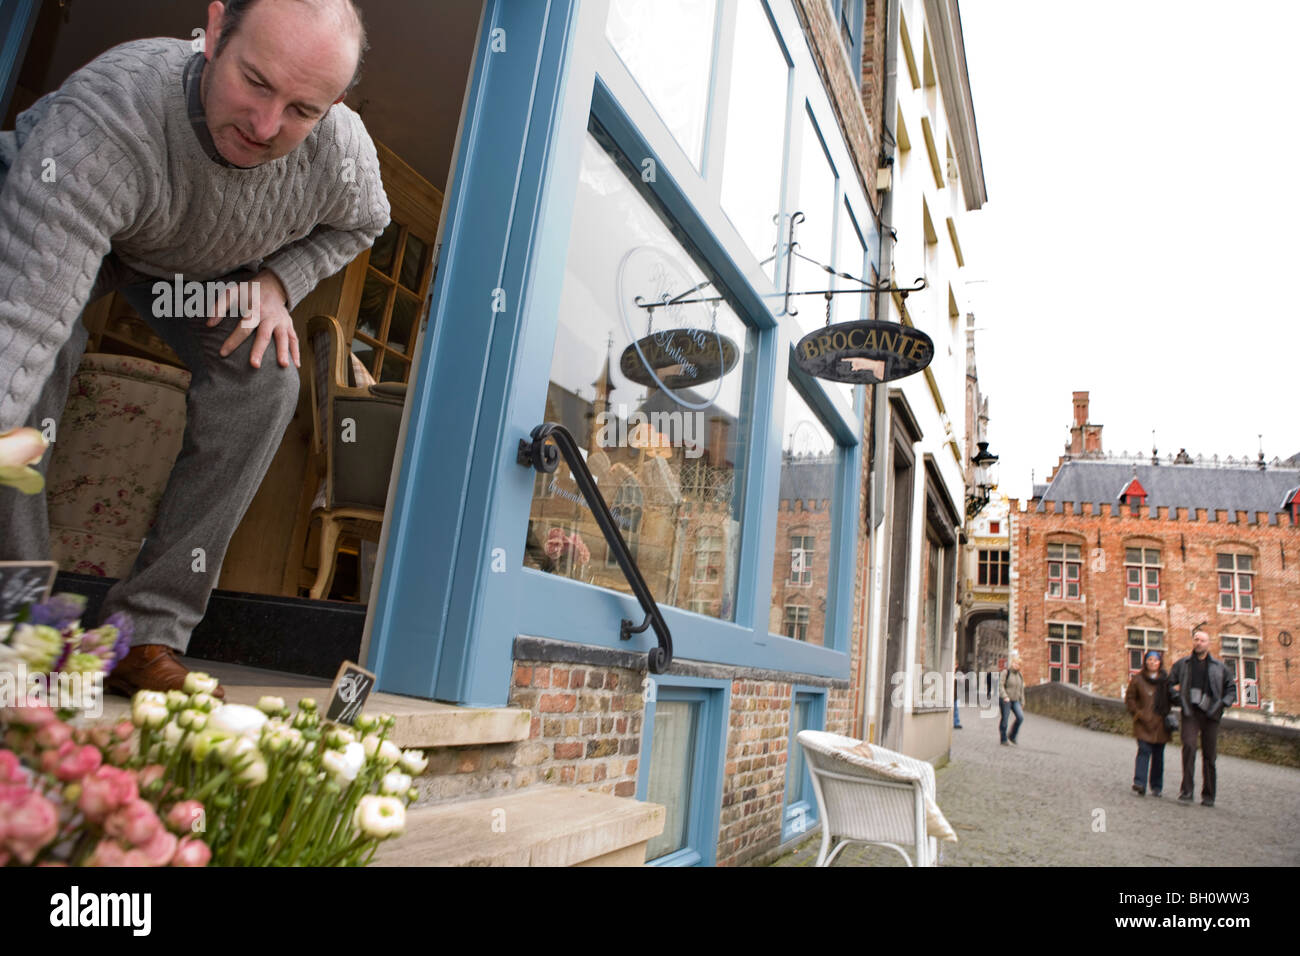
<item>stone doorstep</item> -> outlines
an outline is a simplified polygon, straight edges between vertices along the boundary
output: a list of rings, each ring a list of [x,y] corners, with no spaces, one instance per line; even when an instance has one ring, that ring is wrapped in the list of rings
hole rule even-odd
[[[501,794],[468,802],[420,807],[408,811],[406,834],[381,848],[372,866],[643,866],[646,842],[663,831],[666,810],[660,805],[572,788],[542,786],[511,794]]]
[[[391,713],[397,720],[390,738],[400,747],[422,749],[436,747],[485,745],[527,740],[530,732],[531,711],[515,708],[480,708],[464,707],[407,696],[376,692],[368,698],[365,711],[372,714]],[[332,683],[317,678],[220,662],[182,658],[183,663],[192,670],[204,671],[218,678],[226,690],[226,702],[255,706],[260,698],[267,695],[283,697],[291,711],[295,711],[299,699],[310,696],[324,709]],[[130,717],[130,701],[123,697],[105,694],[103,721],[113,722]]]

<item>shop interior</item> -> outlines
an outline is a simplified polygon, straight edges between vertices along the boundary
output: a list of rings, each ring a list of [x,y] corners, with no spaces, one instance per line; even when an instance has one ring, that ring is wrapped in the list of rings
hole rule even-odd
[[[255,605],[258,621],[309,622],[312,608],[346,609],[347,646],[359,645],[406,389],[422,341],[440,216],[482,8],[482,0],[387,0],[364,7],[370,46],[361,80],[345,102],[360,114],[378,150],[393,222],[372,247],[318,286],[293,312],[302,350],[300,403],[269,472],[229,547],[209,614],[203,625],[222,646]],[[91,337],[59,429],[48,484],[54,557],[66,579],[111,581],[128,573],[182,441],[187,375],[180,360],[117,293],[89,302],[82,317]],[[170,0],[43,0],[3,127],[12,130],[16,115],[85,63],[117,43],[155,35],[191,39],[206,22],[206,3]],[[345,407],[373,417],[384,440],[349,449],[326,440]],[[74,406],[101,394],[123,403],[109,423]],[[229,604],[231,621],[208,620]],[[110,378],[115,388],[96,391]]]

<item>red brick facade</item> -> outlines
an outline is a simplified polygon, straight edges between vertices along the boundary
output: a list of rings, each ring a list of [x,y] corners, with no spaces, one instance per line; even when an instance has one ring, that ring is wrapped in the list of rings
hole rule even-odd
[[[1300,636],[1300,531],[1286,513],[1277,515],[1278,524],[1269,525],[1270,513],[1216,512],[1159,509],[1156,519],[1123,508],[1118,516],[1089,504],[1061,503],[1063,513],[1035,511],[1035,501],[1022,513],[1012,501],[1014,616],[1012,622],[1015,646],[1021,653],[1028,683],[1049,681],[1049,624],[1077,626],[1082,645],[1078,673],[1079,683],[1105,695],[1121,695],[1129,680],[1129,629],[1163,632],[1167,666],[1190,651],[1192,627],[1206,621],[1213,656],[1223,657],[1224,640],[1257,642],[1258,694],[1264,710],[1270,702],[1278,713],[1300,714],[1300,645],[1287,645],[1288,635]],[[1250,556],[1253,610],[1245,612],[1220,609],[1218,558],[1221,554]],[[1131,548],[1158,552],[1159,601],[1130,603],[1125,556]],[[1052,543],[1079,547],[1079,598],[1049,596],[1048,548]]]

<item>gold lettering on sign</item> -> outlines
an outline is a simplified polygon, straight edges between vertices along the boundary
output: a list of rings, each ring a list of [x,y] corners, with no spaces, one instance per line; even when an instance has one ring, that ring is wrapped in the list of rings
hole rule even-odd
[[[841,331],[837,331],[832,334],[832,339],[833,345],[836,350],[843,350],[847,347],[848,341],[846,335]]]
[[[898,337],[898,343],[895,352],[901,357],[903,356],[906,346],[910,340],[904,334],[900,333]]]
[[[889,333],[882,331],[879,334],[880,348],[890,351],[895,351],[896,343],[898,337],[897,333]]]
[[[817,357],[818,351],[816,344],[813,340],[807,340],[802,343],[805,361],[809,361]]]
[[[911,350],[907,357],[913,360],[919,359],[925,353],[925,344],[923,340],[918,339],[913,342]]]
[[[866,333],[865,337],[864,348],[873,349],[878,349],[877,332],[875,329],[869,329]]]
[[[823,334],[818,336],[817,340],[821,353],[824,354],[831,351],[831,337],[827,334]]]
[[[862,336],[863,334],[862,329],[852,329],[848,336],[848,343],[850,348],[858,349],[862,347],[862,345],[854,342],[854,335]]]

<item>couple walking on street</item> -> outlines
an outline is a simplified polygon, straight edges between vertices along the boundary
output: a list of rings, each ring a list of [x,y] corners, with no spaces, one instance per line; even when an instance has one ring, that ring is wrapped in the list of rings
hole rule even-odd
[[[1125,696],[1126,705],[1133,718],[1134,733],[1138,743],[1133,790],[1139,796],[1144,796],[1149,788],[1154,797],[1161,796],[1163,785],[1163,753],[1175,727],[1180,729],[1182,744],[1182,777],[1178,801],[1189,804],[1194,798],[1194,778],[1198,737],[1202,753],[1202,805],[1214,807],[1217,786],[1216,773],[1217,741],[1220,720],[1224,710],[1236,701],[1236,681],[1225,663],[1209,655],[1210,637],[1199,625],[1193,632],[1193,652],[1176,662],[1168,673],[1163,669],[1161,652],[1154,650],[1146,652],[1141,671],[1133,676]]]

